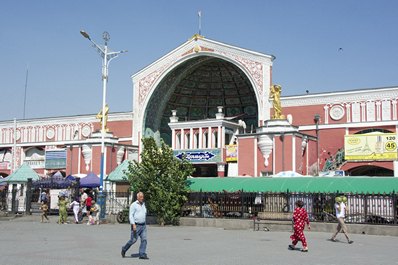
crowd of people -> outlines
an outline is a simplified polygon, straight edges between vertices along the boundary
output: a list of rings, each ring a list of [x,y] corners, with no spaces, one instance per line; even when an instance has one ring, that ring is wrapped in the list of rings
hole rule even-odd
[[[74,219],[74,223],[78,224],[82,222],[84,217],[87,217],[87,225],[100,225],[100,206],[95,202],[94,197],[94,192],[89,189],[83,190],[83,188],[80,192],[81,195],[71,199],[73,202],[69,202],[69,197],[67,193],[61,191],[58,196],[58,201],[57,205],[59,209],[59,217],[57,223],[62,224],[67,224],[68,209],[73,210]],[[40,209],[42,213],[41,216],[41,222],[50,222],[48,217],[49,207],[49,196],[47,192],[43,191],[40,196]]]

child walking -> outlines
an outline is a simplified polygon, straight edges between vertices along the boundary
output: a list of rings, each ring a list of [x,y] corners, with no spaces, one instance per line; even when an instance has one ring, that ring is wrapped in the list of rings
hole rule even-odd
[[[40,209],[42,212],[41,216],[41,220],[42,224],[44,221],[44,217],[46,220],[46,222],[49,222],[49,219],[47,215],[48,210],[48,206],[46,202],[46,201],[43,200],[41,203]]]
[[[288,248],[291,250],[294,250],[296,245],[299,241],[301,241],[303,247],[301,251],[304,252],[308,252],[308,249],[306,239],[304,234],[304,230],[306,223],[308,227],[310,230],[310,226],[307,212],[306,211],[303,207],[304,206],[304,202],[300,200],[299,200],[295,203],[296,207],[293,214],[294,230],[294,234],[290,236],[292,243]]]

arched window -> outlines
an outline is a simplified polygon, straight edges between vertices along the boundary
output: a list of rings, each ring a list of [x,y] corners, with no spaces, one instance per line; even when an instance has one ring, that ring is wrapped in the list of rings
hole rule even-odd
[[[377,128],[369,128],[371,129],[366,129],[358,132],[354,134],[366,134],[378,132],[381,133],[395,133],[393,132],[388,130]]]

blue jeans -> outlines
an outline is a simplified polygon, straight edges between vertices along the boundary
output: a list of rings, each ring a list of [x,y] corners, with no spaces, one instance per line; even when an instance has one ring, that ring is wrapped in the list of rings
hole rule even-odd
[[[138,239],[138,237],[140,237],[140,241],[139,254],[140,257],[146,255],[147,237],[147,229],[145,224],[143,225],[138,225],[137,223],[136,228],[136,232],[135,234],[133,230],[131,225],[131,235],[130,239],[126,244],[126,245],[122,247],[123,251],[126,252]]]

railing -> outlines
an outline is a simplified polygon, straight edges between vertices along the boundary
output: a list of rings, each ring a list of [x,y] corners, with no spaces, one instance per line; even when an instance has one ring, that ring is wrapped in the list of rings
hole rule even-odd
[[[105,192],[106,196],[106,201],[105,205],[106,209],[106,214],[116,214],[124,209],[129,206],[129,205],[132,200],[132,194],[128,192]]]
[[[258,217],[275,220],[290,220],[297,200],[302,200],[308,213],[309,217],[312,222],[330,222],[335,220],[335,207],[334,209],[335,198],[341,194],[332,193],[328,194],[322,193],[255,193],[241,191],[233,193],[223,192],[191,192],[185,205],[182,210],[182,216],[186,216],[206,218],[235,218],[246,219]],[[390,194],[344,194],[347,198],[347,203],[346,222],[351,223],[384,224],[397,224],[397,193]]]

